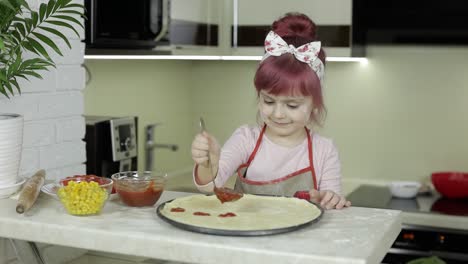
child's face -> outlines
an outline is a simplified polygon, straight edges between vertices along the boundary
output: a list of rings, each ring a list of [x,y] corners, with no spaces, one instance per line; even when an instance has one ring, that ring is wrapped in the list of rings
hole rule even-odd
[[[260,91],[259,110],[263,120],[271,130],[279,135],[287,135],[295,133],[299,130],[303,130],[305,125],[309,124],[311,115],[313,109],[312,96],[277,96]]]

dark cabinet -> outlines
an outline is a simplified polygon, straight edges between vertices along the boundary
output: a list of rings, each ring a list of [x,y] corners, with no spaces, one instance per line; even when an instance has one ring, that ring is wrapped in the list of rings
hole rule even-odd
[[[353,39],[357,44],[362,46],[371,45],[468,45],[468,1],[464,0],[449,0],[445,1],[425,0],[418,0],[406,1],[402,0],[384,1],[360,0],[353,0]]]

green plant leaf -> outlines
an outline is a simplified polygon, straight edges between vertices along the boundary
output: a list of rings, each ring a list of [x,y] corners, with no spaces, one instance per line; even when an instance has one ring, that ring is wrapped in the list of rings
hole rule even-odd
[[[17,22],[19,23],[15,23],[14,26],[14,27],[18,29],[18,30],[22,35],[23,37],[26,36],[26,30],[24,26],[21,22]]]
[[[81,16],[83,16],[83,13],[75,10],[60,10],[56,12],[58,13],[62,13],[71,14],[75,14]]]
[[[50,60],[50,56],[49,55],[43,46],[38,42],[32,38],[31,37],[27,37],[27,39],[29,42],[37,52],[35,52],[36,54],[41,55],[46,58]],[[40,53],[37,53],[38,52]]]
[[[31,7],[30,9],[29,5],[26,0],[16,0],[20,5],[29,11],[31,11]]]
[[[6,97],[9,99],[10,98],[6,91],[5,90],[3,82],[0,81],[0,93],[1,93]]]
[[[23,71],[23,74],[30,75],[35,77],[39,79],[43,79],[43,77],[37,73],[33,71]]]
[[[36,27],[38,22],[39,17],[37,16],[39,16],[37,12],[32,11],[31,13],[32,25],[34,27]]]
[[[75,23],[81,27],[84,28],[81,22],[74,18],[74,17],[62,15],[53,15],[50,17],[58,18],[63,20],[67,20]]]
[[[25,24],[27,32],[30,32],[32,27],[33,22],[32,19],[28,18],[23,19],[25,20]]]
[[[19,72],[26,70],[48,70],[47,67],[52,66],[56,66],[52,63],[48,61],[41,59],[35,59],[28,61],[22,65],[21,64]]]
[[[12,5],[11,4],[8,0],[2,0],[1,2],[0,0],[0,5],[5,6],[9,9],[14,10],[16,10],[14,6]]]
[[[1,71],[0,69],[0,81],[8,82],[6,81],[8,81],[6,77],[6,71],[5,73],[3,68]]]
[[[57,0],[57,2],[60,7],[64,7],[65,6],[71,2],[71,0]]]
[[[46,27],[42,26],[39,26],[40,29],[47,31],[58,36],[64,40],[67,45],[70,49],[72,48],[70,43],[66,36],[64,35],[59,31],[53,28]]]
[[[52,13],[52,11],[54,8],[56,2],[54,0],[50,0],[47,5],[47,10],[46,15],[47,13],[47,17],[51,15],[50,14]]]
[[[27,80],[31,76],[42,79],[42,75],[40,71],[49,70],[49,67],[56,67],[48,52],[49,47],[58,54],[63,55],[59,45],[55,43],[54,35],[63,40],[69,48],[73,48],[62,28],[67,28],[72,30],[80,38],[80,34],[77,30],[76,24],[84,29],[84,24],[82,18],[86,19],[84,14],[85,8],[82,4],[73,3],[73,0],[56,0],[38,1],[43,3],[39,5],[39,11],[31,10],[26,0],[0,0],[0,93],[8,98],[14,95],[15,90],[21,94],[21,88],[16,78],[22,78]],[[32,59],[28,59],[23,58],[24,49],[35,54]],[[30,15],[25,17],[22,12],[29,9]]]
[[[29,79],[23,74],[18,74],[15,76],[20,77],[24,79],[29,81]]]
[[[50,66],[55,67],[55,63],[51,61],[49,61],[45,59],[41,59],[37,62],[35,62],[35,65],[48,66]]]
[[[47,11],[47,5],[44,3],[43,2],[40,6],[39,11],[39,17],[41,22],[43,21]]]
[[[12,21],[13,22],[21,22],[26,23],[26,22],[25,18],[19,17],[17,16],[13,18]]]
[[[72,26],[66,23],[61,21],[51,20],[47,20],[44,22],[59,26],[61,26],[69,28],[75,32],[78,37],[80,36],[77,30]]]
[[[11,65],[8,69],[7,75],[10,76],[14,74],[18,69],[19,65],[20,67],[21,61],[21,53],[20,53],[18,54],[17,54],[16,58],[13,64],[11,64]]]
[[[31,44],[27,41],[23,41],[23,43],[22,44],[25,49],[32,52],[37,54],[37,52]]]
[[[9,90],[11,94],[14,95],[13,90],[13,89],[10,82],[9,81],[5,81],[4,84],[4,85],[8,90],[8,92]]]
[[[19,85],[15,78],[12,78],[10,81],[15,87],[17,89],[18,93],[22,94],[21,93],[21,90]]]
[[[55,13],[56,12],[59,7],[60,9],[60,5],[61,6],[59,2],[61,0],[57,0],[54,6],[52,13]]]
[[[41,64],[48,65],[52,64],[48,61],[44,60],[40,58],[32,58],[34,59],[30,59],[23,61],[24,62],[20,65],[19,69],[26,69],[30,66],[36,64]]]
[[[30,65],[35,63],[34,61],[40,60],[39,58],[36,58],[32,59],[26,60],[21,63],[19,67],[19,70],[22,70],[26,68]]]
[[[35,65],[37,66],[31,66],[27,69],[32,71],[41,70],[48,70],[48,68],[44,66],[39,66]]]
[[[17,44],[21,43],[21,41],[22,37],[21,37],[20,33],[16,32],[18,31],[13,31],[15,32],[12,32],[12,38],[13,36],[12,40],[14,40],[15,44]]]
[[[80,8],[84,9],[85,8],[84,5],[75,3],[71,3],[67,5],[62,8]]]
[[[34,32],[30,33],[40,40],[46,44],[50,47],[56,52],[60,55],[63,56],[63,55],[60,50],[57,46],[51,39],[44,35],[36,32]]]

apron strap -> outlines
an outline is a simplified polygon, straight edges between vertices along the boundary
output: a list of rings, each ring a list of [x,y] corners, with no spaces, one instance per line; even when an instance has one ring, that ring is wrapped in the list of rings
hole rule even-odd
[[[317,190],[318,190],[316,177],[315,170],[313,163],[313,145],[309,129],[306,127],[305,129],[306,131],[308,143],[308,151],[309,161],[312,177],[312,178],[314,185],[314,189]]]
[[[266,129],[266,124],[265,124],[262,129],[260,133],[259,138],[258,138],[254,149],[250,155],[248,160],[247,163],[248,164],[250,165],[251,162],[254,158],[262,141],[263,136]]]

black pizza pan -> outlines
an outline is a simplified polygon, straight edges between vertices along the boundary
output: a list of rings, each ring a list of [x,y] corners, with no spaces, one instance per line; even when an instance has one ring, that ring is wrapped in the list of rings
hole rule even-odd
[[[324,211],[322,207],[313,202],[309,201],[311,203],[315,205],[320,211],[319,216],[311,220],[297,225],[281,228],[270,229],[254,230],[237,230],[217,229],[211,228],[201,227],[179,222],[171,219],[162,214],[161,212],[166,204],[171,202],[174,200],[169,200],[159,205],[156,210],[156,214],[163,220],[168,223],[176,227],[184,230],[193,232],[213,235],[226,236],[262,236],[280,234],[295,231],[310,225],[317,222],[323,217]]]

